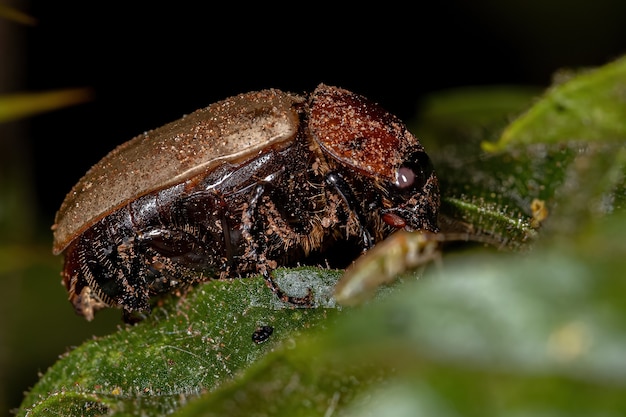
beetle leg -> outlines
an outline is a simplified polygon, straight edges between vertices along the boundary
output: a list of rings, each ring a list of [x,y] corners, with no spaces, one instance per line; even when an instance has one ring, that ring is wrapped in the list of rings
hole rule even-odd
[[[361,210],[356,210],[359,206],[349,185],[339,173],[331,172],[326,175],[326,183],[335,189],[339,194],[347,205],[350,212],[356,213],[359,224],[359,228],[361,237],[362,249],[365,252],[373,247],[373,240],[368,230],[363,226],[366,222],[362,215]]]
[[[252,231],[257,217],[256,215],[258,202],[265,190],[264,184],[258,184],[255,189],[254,193],[243,213],[242,230],[242,234],[250,249],[250,253],[246,256],[254,259],[258,258],[258,252],[259,243],[253,236]]]
[[[314,307],[313,296],[311,288],[307,288],[307,295],[300,297],[292,296],[285,293],[279,286],[276,282],[273,277],[273,271],[266,268],[262,274],[264,278],[267,285],[276,296],[282,301],[297,306],[306,308],[310,308]]]
[[[244,220],[242,230],[244,237],[249,243],[251,251],[247,256],[253,258],[256,263],[256,269],[264,278],[267,285],[278,298],[285,302],[298,306],[309,307],[313,306],[311,289],[309,288],[306,296],[300,297],[288,296],[278,285],[272,277],[276,262],[266,259],[265,255],[266,249],[265,245],[261,246],[261,242],[253,237],[253,230],[257,216],[258,204],[266,189],[266,184],[262,183],[257,185],[252,198],[251,198],[248,206],[244,212]]]
[[[139,323],[147,318],[150,312],[150,309],[147,313],[142,311],[135,311],[124,308],[122,315],[122,319],[125,324],[133,325]]]

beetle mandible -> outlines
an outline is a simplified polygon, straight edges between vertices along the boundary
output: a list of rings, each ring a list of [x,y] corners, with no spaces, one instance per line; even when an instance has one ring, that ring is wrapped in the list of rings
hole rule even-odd
[[[438,232],[437,220],[440,198],[437,178],[424,148],[399,119],[365,97],[340,88],[320,84],[311,94],[299,95],[271,89],[237,95],[194,112],[178,120],[134,138],[113,150],[85,174],[67,195],[55,217],[53,253],[64,254],[63,281],[76,312],[90,321],[98,309],[111,306],[122,308],[126,318],[135,312],[150,311],[150,297],[169,292],[209,279],[262,273],[271,284],[271,271],[277,267],[317,261],[352,246],[360,254],[399,229]]]

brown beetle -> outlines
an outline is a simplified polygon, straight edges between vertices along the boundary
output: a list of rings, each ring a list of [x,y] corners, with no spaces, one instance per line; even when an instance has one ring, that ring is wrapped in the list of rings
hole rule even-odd
[[[270,281],[273,268],[325,258],[339,244],[365,251],[397,229],[437,231],[439,198],[438,181],[424,148],[400,120],[366,98],[339,88],[321,85],[307,97],[272,89],[238,95],[214,104],[157,129],[142,134],[116,148],[88,171],[69,193],[55,217],[53,253],[65,253],[63,281],[76,312],[91,321],[95,311],[110,305],[124,308],[125,317],[136,311],[150,311],[149,298],[207,279],[261,273]]]

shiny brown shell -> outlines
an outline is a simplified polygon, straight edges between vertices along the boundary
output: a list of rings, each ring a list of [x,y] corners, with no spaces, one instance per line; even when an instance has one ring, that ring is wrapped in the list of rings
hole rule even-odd
[[[242,160],[253,156],[266,147],[288,145],[296,134],[299,122],[294,105],[304,101],[303,97],[273,89],[237,95],[196,111],[180,119],[140,135],[121,145],[112,151],[86,173],[67,195],[55,217],[53,253],[59,254],[78,236],[102,218],[127,203],[151,192],[177,184],[203,171],[207,171],[224,162]]]

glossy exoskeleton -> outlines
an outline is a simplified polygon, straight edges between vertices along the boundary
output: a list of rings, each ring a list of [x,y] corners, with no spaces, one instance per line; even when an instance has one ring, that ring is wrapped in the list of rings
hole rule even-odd
[[[137,137],[115,149],[87,173],[67,196],[56,216],[54,253],[65,253],[63,281],[76,312],[91,321],[95,311],[107,306],[122,307],[126,315],[139,311],[150,311],[150,297],[208,279],[262,273],[271,281],[271,271],[277,267],[319,260],[352,246],[362,253],[397,229],[436,231],[439,202],[438,183],[426,151],[400,120],[366,98],[339,88],[321,85],[311,94],[304,96],[270,90],[242,94],[211,105],[181,119]]]

